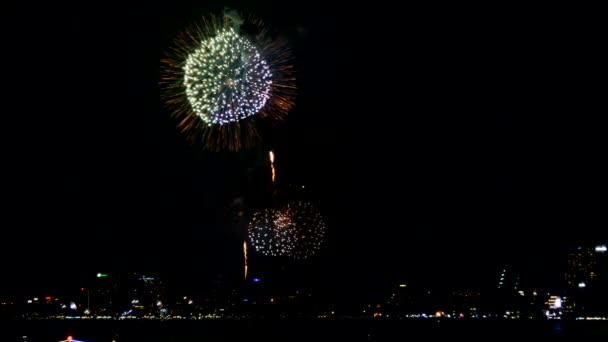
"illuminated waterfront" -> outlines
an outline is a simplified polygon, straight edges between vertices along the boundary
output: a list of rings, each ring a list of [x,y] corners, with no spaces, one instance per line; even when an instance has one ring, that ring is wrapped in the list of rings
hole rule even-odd
[[[36,342],[65,340],[68,335],[85,342],[156,341],[226,341],[262,338],[266,341],[303,341],[326,340],[355,341],[390,341],[407,338],[411,336],[424,336],[428,338],[476,338],[493,340],[499,336],[503,338],[570,338],[583,339],[608,337],[608,321],[566,321],[548,320],[544,321],[516,320],[400,320],[368,320],[346,319],[344,320],[242,320],[170,321],[77,321],[71,320],[55,321],[20,321],[10,325],[5,341]]]

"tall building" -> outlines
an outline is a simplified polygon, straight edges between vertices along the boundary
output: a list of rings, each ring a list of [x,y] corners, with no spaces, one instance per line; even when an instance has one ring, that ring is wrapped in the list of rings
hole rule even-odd
[[[104,316],[108,315],[109,316],[115,315],[119,310],[119,303],[118,298],[120,287],[120,275],[114,273],[110,274],[100,273],[96,273],[95,278],[87,288],[82,288],[82,302],[85,301],[84,297],[86,297],[86,307],[90,314]]]
[[[564,314],[576,317],[585,317],[599,315],[606,315],[607,311],[607,278],[606,259],[608,255],[606,245],[582,245],[566,252],[564,275],[565,293],[568,299],[564,306]]]
[[[567,288],[585,287],[587,283],[592,283],[598,277],[598,264],[603,246],[578,246],[577,248],[567,253],[566,264],[566,268],[564,274],[564,278]]]

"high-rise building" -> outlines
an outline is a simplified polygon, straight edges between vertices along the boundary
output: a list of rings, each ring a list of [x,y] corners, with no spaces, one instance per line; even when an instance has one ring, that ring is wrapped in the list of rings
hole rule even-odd
[[[606,245],[587,245],[585,246],[578,246],[566,253],[564,274],[565,292],[569,299],[564,308],[564,314],[576,317],[585,317],[604,314],[607,312],[606,304],[606,282],[607,280],[606,259],[608,255],[606,252]]]
[[[566,264],[566,268],[564,274],[564,278],[567,288],[585,287],[587,283],[592,283],[598,277],[598,263],[602,248],[601,246],[578,246],[577,248],[567,253]]]
[[[96,273],[95,278],[87,288],[82,288],[82,296],[86,297],[86,306],[87,310],[90,314],[103,316],[107,315],[111,316],[117,313],[119,307],[118,296],[120,288],[120,275],[115,273],[110,274],[102,273]]]

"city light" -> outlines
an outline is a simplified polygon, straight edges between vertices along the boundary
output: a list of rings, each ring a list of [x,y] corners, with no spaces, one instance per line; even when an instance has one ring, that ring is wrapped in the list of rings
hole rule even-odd
[[[72,336],[68,336],[66,340],[62,340],[58,342],[87,342],[85,341],[72,339],[74,338]]]

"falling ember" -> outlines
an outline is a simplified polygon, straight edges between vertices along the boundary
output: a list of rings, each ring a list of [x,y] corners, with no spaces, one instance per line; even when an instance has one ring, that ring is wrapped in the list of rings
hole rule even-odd
[[[275,176],[274,159],[274,155],[273,151],[270,151],[269,153],[269,157],[271,165],[272,179],[273,184],[275,181]]]
[[[243,243],[244,262],[244,279],[247,280],[248,265],[247,258],[247,244],[245,240]]]

